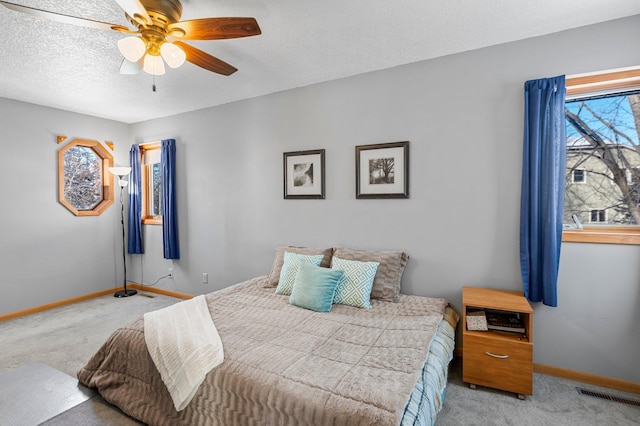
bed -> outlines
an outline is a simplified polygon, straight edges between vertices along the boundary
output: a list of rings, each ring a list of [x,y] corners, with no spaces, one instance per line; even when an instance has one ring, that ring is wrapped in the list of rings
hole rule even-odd
[[[206,295],[206,304],[224,346],[224,362],[209,372],[186,408],[177,411],[145,345],[143,316],[115,331],[77,374],[81,384],[97,389],[104,398],[132,417],[150,425],[404,425],[432,425],[444,401],[448,366],[453,354],[455,327],[459,317],[445,299],[396,294],[393,301],[377,298],[370,299],[371,310],[340,304],[332,305],[330,312],[318,312],[292,305],[288,297],[275,293],[271,282],[273,272],[268,276],[261,276]]]

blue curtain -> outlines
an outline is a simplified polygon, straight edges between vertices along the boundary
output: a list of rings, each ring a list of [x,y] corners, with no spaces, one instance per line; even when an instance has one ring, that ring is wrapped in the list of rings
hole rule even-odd
[[[180,259],[180,254],[178,232],[177,205],[176,194],[176,148],[174,139],[161,140],[162,191],[163,235],[163,240],[164,258],[169,259]]]
[[[549,306],[557,306],[557,282],[562,233],[562,220],[564,197],[566,158],[566,136],[564,107],[566,90],[564,75],[552,78],[527,81],[525,85],[525,116],[520,225],[520,252],[521,268],[525,295],[532,302],[541,302]]]
[[[129,195],[128,218],[128,254],[144,254],[142,238],[142,207],[141,166],[141,157],[139,145],[132,145],[129,156],[131,171],[129,179]]]

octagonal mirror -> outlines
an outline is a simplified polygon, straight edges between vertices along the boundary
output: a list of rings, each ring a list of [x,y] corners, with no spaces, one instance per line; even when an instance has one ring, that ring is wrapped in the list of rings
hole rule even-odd
[[[74,214],[78,216],[93,216],[101,214],[114,201],[114,192],[108,168],[113,166],[113,157],[102,144],[97,141],[78,139],[74,139],[58,151],[58,168],[59,202]]]

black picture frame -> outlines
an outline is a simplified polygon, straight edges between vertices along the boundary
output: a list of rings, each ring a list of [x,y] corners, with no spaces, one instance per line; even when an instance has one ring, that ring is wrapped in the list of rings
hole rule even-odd
[[[286,152],[283,155],[284,193],[284,199],[325,199],[325,149],[319,149],[313,150]]]
[[[409,198],[409,141],[355,146],[356,162],[356,199],[388,199]]]

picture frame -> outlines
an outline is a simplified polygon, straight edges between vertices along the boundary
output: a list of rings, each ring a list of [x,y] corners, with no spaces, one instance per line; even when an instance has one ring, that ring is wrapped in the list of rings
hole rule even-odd
[[[356,146],[356,199],[376,199],[409,198],[409,141],[377,144]]]
[[[284,199],[325,199],[325,149],[287,152],[283,153],[284,181]]]

